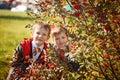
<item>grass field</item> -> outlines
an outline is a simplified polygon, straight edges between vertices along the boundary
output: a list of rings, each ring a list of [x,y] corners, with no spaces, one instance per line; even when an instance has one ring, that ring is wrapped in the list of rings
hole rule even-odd
[[[25,28],[26,25],[30,23],[32,23],[32,18],[29,16],[24,12],[11,12],[8,10],[0,10],[0,80],[6,80],[6,77],[8,73],[10,64],[9,62],[10,61],[6,59],[6,57],[8,54],[10,58],[12,57],[13,53],[13,51],[21,40],[26,37],[30,37],[30,30],[27,28]]]

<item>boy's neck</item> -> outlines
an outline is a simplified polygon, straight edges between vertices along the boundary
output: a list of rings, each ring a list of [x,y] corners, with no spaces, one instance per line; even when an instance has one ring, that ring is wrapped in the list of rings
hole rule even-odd
[[[44,46],[44,44],[38,45],[40,44],[36,44],[33,40],[32,42],[33,46],[38,48],[42,46]]]

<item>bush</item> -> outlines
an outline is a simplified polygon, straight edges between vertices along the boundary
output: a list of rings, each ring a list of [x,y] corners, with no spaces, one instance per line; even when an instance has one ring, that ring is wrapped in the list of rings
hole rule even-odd
[[[77,61],[79,62],[80,66],[80,68],[78,72],[73,74],[69,73],[64,74],[67,76],[68,74],[69,76],[69,80],[72,74],[73,78],[74,79],[76,79],[74,75],[73,77],[74,74],[80,75],[76,78],[79,79],[89,79],[94,80],[98,79],[115,80],[119,80],[120,78],[120,52],[120,27],[119,29],[120,23],[120,1],[118,0],[51,0],[44,0],[46,1],[41,1],[37,2],[35,6],[37,6],[38,10],[38,13],[33,13],[32,10],[27,12],[30,15],[36,17],[36,20],[41,20],[48,21],[51,25],[51,27],[54,27],[54,25],[58,25],[59,24],[63,25],[68,29],[70,38],[70,41],[72,41],[75,47],[72,53],[77,53]],[[49,75],[49,74],[50,73],[46,74]]]

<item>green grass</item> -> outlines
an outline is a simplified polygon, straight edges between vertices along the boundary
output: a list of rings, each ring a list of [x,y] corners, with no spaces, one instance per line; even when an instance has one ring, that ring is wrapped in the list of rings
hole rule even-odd
[[[8,61],[5,57],[7,56],[5,55],[10,55],[10,59],[12,57],[13,53],[13,51],[21,40],[26,37],[30,37],[30,30],[27,28],[25,28],[26,25],[30,23],[32,23],[32,18],[29,16],[24,12],[12,12],[8,10],[0,10],[0,80],[6,80],[7,75],[9,70],[9,65],[10,67],[9,59]]]

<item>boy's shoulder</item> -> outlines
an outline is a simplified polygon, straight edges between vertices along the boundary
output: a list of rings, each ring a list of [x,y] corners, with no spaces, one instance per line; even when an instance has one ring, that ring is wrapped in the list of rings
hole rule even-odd
[[[24,38],[20,43],[21,45],[24,44],[31,42],[33,39],[34,38]]]
[[[21,50],[22,48],[22,53],[24,57],[29,55],[30,53],[31,45],[31,41],[32,43],[33,38],[25,38],[20,42]]]

